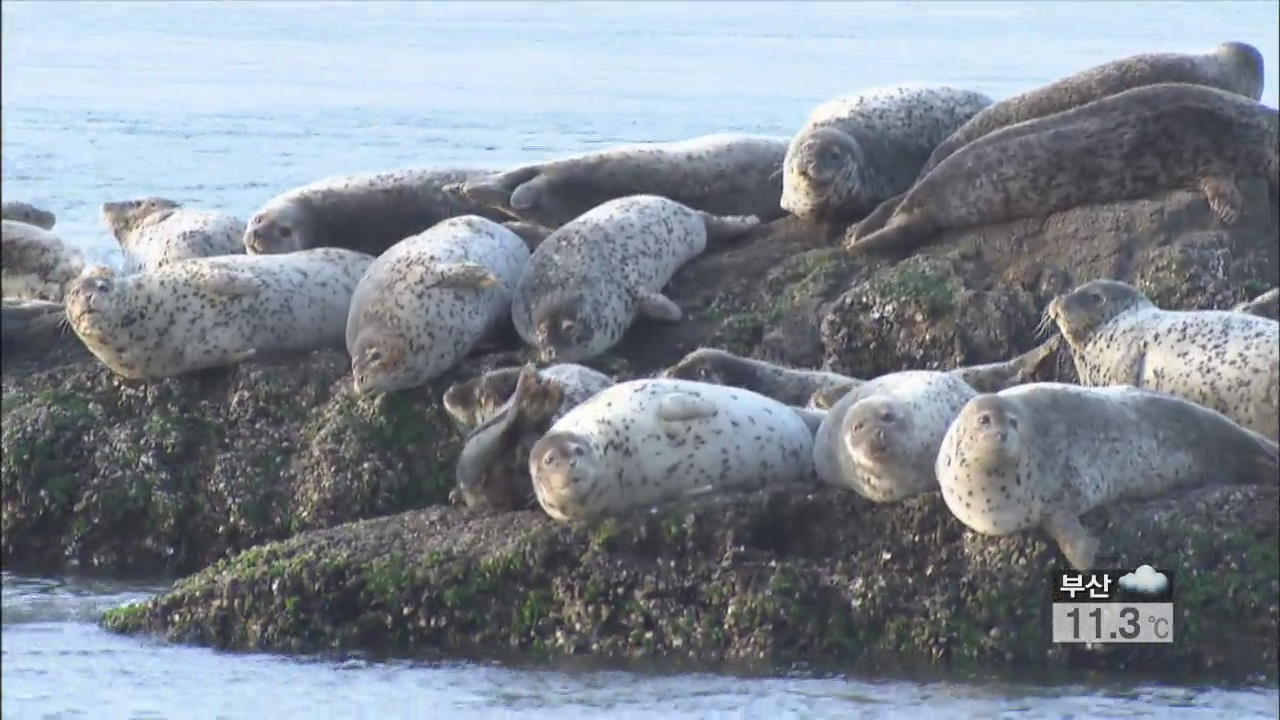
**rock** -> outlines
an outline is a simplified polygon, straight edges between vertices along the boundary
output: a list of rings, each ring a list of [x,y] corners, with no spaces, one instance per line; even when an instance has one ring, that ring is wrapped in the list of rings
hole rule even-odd
[[[939,369],[1004,360],[1037,345],[1034,330],[1048,301],[1063,290],[1103,276],[1133,283],[1163,309],[1228,308],[1270,287],[1280,272],[1279,206],[1263,180],[1250,178],[1240,183],[1247,209],[1233,226],[1223,228],[1200,192],[1173,191],[1156,198],[1077,208],[1054,214],[1043,220],[1023,220],[938,235],[922,252],[900,262],[882,260],[863,269],[849,288],[828,307],[821,325],[825,361],[833,371],[865,378],[907,368]]]
[[[433,508],[311,532],[247,551],[184,580],[150,603],[107,612],[104,623],[116,632],[156,632],[171,640],[231,649],[301,652],[356,649],[404,655],[443,651],[451,655],[480,656],[507,647],[548,654],[718,662],[743,660],[872,669],[926,665],[1171,670],[1208,670],[1236,676],[1275,672],[1280,578],[1277,487],[1211,488],[1094,512],[1084,518],[1122,569],[1145,563],[1174,570],[1176,643],[1158,647],[1109,647],[1099,651],[1050,643],[1048,593],[1061,557],[1040,532],[997,539],[975,535],[953,518],[937,493],[882,507],[835,488],[807,495],[778,493],[728,497],[712,503],[645,513],[592,526],[555,524],[535,510],[482,516],[451,508]]]

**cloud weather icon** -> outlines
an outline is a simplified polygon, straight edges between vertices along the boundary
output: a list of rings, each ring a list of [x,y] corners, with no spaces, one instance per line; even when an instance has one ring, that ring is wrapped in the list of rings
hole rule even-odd
[[[1140,566],[1134,571],[1121,576],[1118,582],[1121,587],[1127,590],[1149,595],[1155,595],[1164,591],[1169,584],[1166,575],[1145,564]]]

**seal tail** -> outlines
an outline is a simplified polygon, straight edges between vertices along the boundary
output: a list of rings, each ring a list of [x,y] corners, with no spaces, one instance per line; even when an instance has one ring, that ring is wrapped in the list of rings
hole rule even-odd
[[[754,215],[716,215],[701,211],[697,211],[705,223],[708,245],[732,239],[745,234],[761,224],[760,219]]]

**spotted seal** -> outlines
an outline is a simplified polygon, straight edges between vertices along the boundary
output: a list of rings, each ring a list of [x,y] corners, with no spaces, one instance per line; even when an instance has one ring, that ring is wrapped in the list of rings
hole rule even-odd
[[[1167,311],[1159,308],[1134,287],[1122,282],[1106,279],[1090,281],[1053,299],[1046,308],[1046,321],[1055,322],[1071,350],[1081,383],[1088,386],[1133,385],[1171,394],[1214,409],[1250,429],[1280,440],[1280,322],[1246,313],[1213,310]]]
[[[1274,192],[1280,185],[1280,153],[1274,140],[1280,128],[1277,110],[1232,93],[1200,85],[1165,83],[1128,90],[1066,111],[994,131],[958,149],[913,186],[880,224],[880,211],[849,230],[844,247],[852,253],[887,250],[908,253],[942,230],[983,226],[1021,218],[1039,217],[1078,206],[1145,197],[1163,190],[1198,187],[1221,222],[1232,225],[1240,215],[1242,199],[1234,180],[1241,175],[1266,177]]]
[[[1280,476],[1280,453],[1275,442],[1236,424],[1222,414],[1171,395],[1127,386],[1091,388],[1055,383],[1034,383],[975,397],[964,406],[943,439],[935,467],[945,504],[960,521],[978,533],[997,536],[1040,527],[1055,541],[1070,564],[1080,570],[1094,567],[1100,542],[1080,523],[1080,516],[1094,507],[1120,500],[1154,496],[1180,487],[1215,484],[1260,483],[1275,484]]]
[[[0,268],[4,297],[61,302],[68,284],[78,277],[86,263],[81,252],[54,234],[35,225],[13,220],[2,220],[0,224]]]
[[[812,111],[803,128],[792,138],[784,160],[781,206],[792,214],[813,221],[844,222],[860,219],[886,199],[906,191],[935,147],[975,114],[992,104],[991,98],[974,91],[944,86],[879,88],[825,102]]]
[[[961,147],[978,138],[1001,128],[1064,111],[1133,88],[1163,83],[1187,83],[1217,88],[1256,101],[1260,99],[1264,83],[1264,63],[1262,55],[1254,46],[1239,42],[1226,42],[1207,53],[1147,53],[1130,56],[1087,69],[1047,85],[1000,101],[978,113],[938,145],[920,172],[920,178]]]
[[[526,243],[513,232],[486,218],[470,215],[450,218],[394,245],[372,263],[354,292],[346,327],[346,345],[351,358],[356,393],[375,391],[389,392],[419,385],[447,371],[462,359],[510,313],[511,294],[530,256]]]
[[[185,208],[179,202],[155,196],[103,203],[101,207],[102,216],[123,251],[125,273],[150,271],[182,259],[242,254],[245,223],[226,213]]]
[[[474,509],[510,510],[532,506],[535,498],[529,472],[529,451],[554,423],[571,410],[614,383],[611,378],[579,365],[560,364],[539,371],[531,364],[521,368],[507,368],[516,372],[514,390],[465,439],[456,467],[456,485],[450,499]]]
[[[0,219],[21,222],[36,226],[44,230],[52,230],[56,222],[56,215],[52,212],[38,208],[28,203],[15,201],[5,201],[0,209]]]
[[[315,247],[343,247],[377,256],[399,241],[427,229],[446,218],[470,214],[496,221],[509,219],[502,212],[443,191],[443,186],[480,175],[488,171],[473,168],[411,168],[390,171],[329,177],[281,194],[268,202],[251,217],[242,242],[250,254],[282,253]]]
[[[964,404],[982,391],[969,381],[995,391],[1030,381],[1036,370],[1059,346],[1056,337],[1009,361],[967,367],[948,371],[910,370],[887,374],[857,385],[832,405],[816,434],[813,459],[820,479],[832,485],[851,488],[874,502],[895,502],[912,495],[936,490],[938,486],[933,471],[933,462],[945,432]]]
[[[1230,308],[1234,311],[1255,315],[1274,320],[1280,320],[1280,288],[1274,288],[1250,300],[1246,301]]]
[[[538,348],[544,362],[559,361],[576,362],[602,354],[619,341],[638,316],[673,322],[682,318],[680,307],[660,292],[679,268],[704,251],[707,245],[745,232],[759,224],[756,217],[713,216],[664,197],[638,195],[607,201],[557,230],[539,245],[519,283],[511,308],[515,328],[524,341]]]
[[[474,378],[451,385],[443,395],[442,402],[446,411],[460,428],[474,429],[496,415],[510,400],[515,391],[518,379],[523,368],[518,366],[494,369]],[[609,376],[587,367],[570,363],[559,363],[536,371],[539,382],[560,384],[569,389],[571,395],[580,392],[588,393],[582,400],[614,382]]]
[[[785,215],[779,203],[782,190],[780,172],[788,143],[787,138],[734,134],[715,134],[674,142],[630,144],[520,167],[446,187],[447,191],[475,202],[484,202],[513,216],[555,229],[607,201],[634,195],[658,195],[713,215],[754,215],[765,222]]]
[[[182,260],[149,272],[120,277],[108,267],[88,267],[69,289],[65,301],[71,327],[89,349],[107,368],[128,379],[155,379],[191,371],[240,363],[262,354],[340,346],[353,290],[374,258],[362,253],[336,248],[320,248],[277,255],[233,255]]]
[[[813,430],[809,420],[797,410],[747,390],[682,380],[642,379],[615,384],[563,415],[529,451],[529,470],[538,502],[552,518],[563,521],[591,519],[702,493],[754,489],[768,485],[808,487],[812,479]]]

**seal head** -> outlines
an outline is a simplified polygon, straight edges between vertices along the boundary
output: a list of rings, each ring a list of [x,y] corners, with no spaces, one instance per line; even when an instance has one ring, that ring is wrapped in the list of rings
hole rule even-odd
[[[546,434],[533,445],[529,457],[529,470],[539,502],[555,518],[580,517],[585,513],[586,505],[579,501],[594,493],[602,479],[603,467],[598,450],[588,437],[569,431],[557,431]]]
[[[102,217],[117,240],[122,242],[130,232],[146,224],[158,222],[169,215],[181,205],[177,202],[163,197],[150,196],[126,201],[107,202],[102,204],[101,209]]]
[[[907,487],[897,478],[916,477],[909,468],[916,454],[908,439],[916,435],[911,412],[893,398],[882,396],[873,396],[856,402],[846,415],[843,440],[850,457],[859,471],[852,479],[859,493],[876,502],[892,502],[936,488],[932,475],[926,472],[920,479],[927,481],[918,487]],[[881,478],[894,478],[888,482]]]
[[[268,207],[251,218],[245,231],[244,242],[246,250],[249,254],[271,254],[293,252],[313,246],[311,216],[293,200],[288,200]]]
[[[1006,535],[1037,524],[1042,520],[1041,499],[1034,493],[1033,483],[1026,482],[1021,469],[1025,459],[1019,414],[1011,402],[995,394],[988,394],[973,398],[964,407],[952,425],[963,435],[963,454],[956,458],[938,457],[938,463],[955,462],[968,468],[968,480],[962,492],[958,493],[946,483],[942,484],[944,499],[957,518],[976,531],[987,535]]]
[[[1046,319],[1053,320],[1071,342],[1081,342],[1101,326],[1129,311],[1156,307],[1153,303],[1132,286],[1115,280],[1101,279],[1086,283],[1053,299],[1046,308]]]
[[[840,220],[845,214],[844,209],[858,196],[862,183],[860,172],[865,160],[859,143],[849,134],[831,127],[822,127],[808,131],[802,139],[798,138],[798,151],[789,156],[784,171],[789,181],[785,184],[781,202],[783,208],[795,215],[823,220]]]
[[[540,359],[544,362],[572,362],[593,357],[608,349],[608,342],[597,342],[597,333],[591,313],[587,311],[587,302],[582,295],[559,296],[542,303],[534,314],[534,332]]]
[[[107,324],[114,315],[116,304],[116,296],[114,292],[116,281],[115,271],[106,265],[86,267],[80,276],[70,283],[64,301],[67,317],[81,333],[91,337],[96,334],[95,329]]]
[[[409,369],[405,360],[408,353],[403,341],[391,333],[380,332],[377,328],[367,328],[356,340],[352,352],[353,389],[359,396],[375,392],[392,392],[414,384],[409,375]]]

